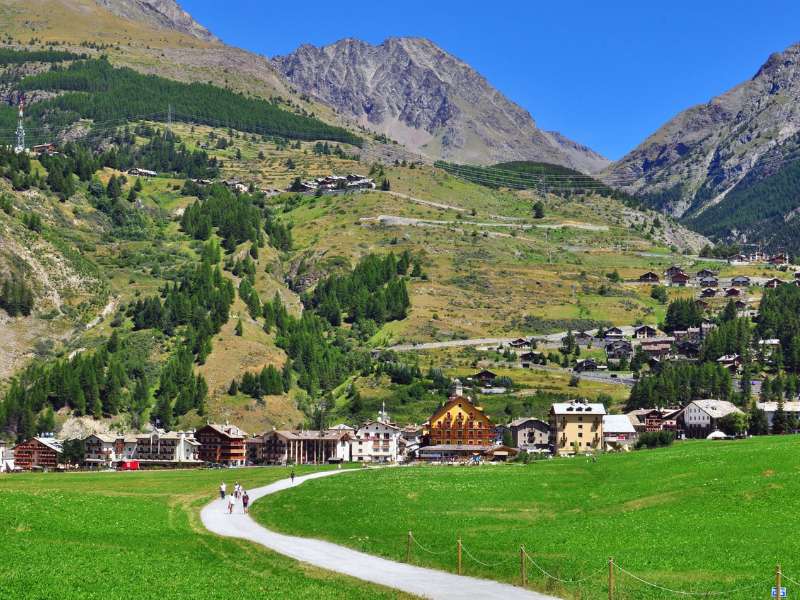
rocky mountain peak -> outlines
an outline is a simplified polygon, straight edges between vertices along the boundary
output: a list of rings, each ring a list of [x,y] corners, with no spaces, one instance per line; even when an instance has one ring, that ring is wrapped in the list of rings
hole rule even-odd
[[[391,37],[376,45],[350,38],[322,47],[303,45],[291,54],[274,58],[275,65],[298,89],[330,105],[347,118],[401,142],[411,149],[431,158],[482,164],[513,160],[535,160],[564,165],[587,172],[597,171],[609,163],[606,159],[580,145],[539,130],[528,112],[502,95],[481,75],[463,61],[444,50],[428,39],[415,37]]]
[[[160,28],[170,29],[191,35],[205,41],[213,41],[217,38],[207,29],[198,23],[174,0],[95,0],[99,5],[119,16],[133,20],[141,21]]]

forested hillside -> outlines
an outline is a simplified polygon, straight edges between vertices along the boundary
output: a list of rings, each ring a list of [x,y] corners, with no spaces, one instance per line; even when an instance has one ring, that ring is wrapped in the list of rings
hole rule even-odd
[[[15,87],[24,92],[42,91],[59,93],[55,97],[33,104],[27,112],[34,142],[53,135],[79,119],[91,119],[102,126],[115,125],[145,117],[158,122],[173,118],[191,122],[230,127],[258,134],[305,140],[327,139],[359,145],[361,140],[349,131],[328,125],[314,118],[291,112],[263,99],[251,98],[208,84],[197,83],[187,84],[152,75],[143,75],[129,68],[115,68],[106,59],[79,60],[65,67],[55,62],[66,60],[68,55],[57,53],[14,54],[7,50],[8,60],[18,62],[40,60],[53,63],[49,71],[22,79]],[[12,128],[17,112],[10,106],[0,112],[0,125]],[[41,129],[46,124],[50,131]]]

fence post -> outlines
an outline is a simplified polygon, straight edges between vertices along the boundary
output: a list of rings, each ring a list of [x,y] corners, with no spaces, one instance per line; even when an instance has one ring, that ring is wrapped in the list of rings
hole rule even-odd
[[[775,576],[776,580],[776,597],[781,598],[782,577],[782,573],[780,563],[778,563],[776,567],[776,572]]]
[[[613,557],[609,557],[608,564],[609,568],[608,575],[608,600],[613,600],[614,594],[614,562]]]
[[[407,563],[410,563],[411,555],[412,535],[413,537],[412,531],[409,530],[408,533],[407,537],[406,560]]]
[[[462,574],[462,542],[460,536],[457,541],[457,574],[460,575]]]
[[[522,585],[523,587],[527,585],[527,573],[525,561],[525,550],[524,545],[520,545],[520,573]]]

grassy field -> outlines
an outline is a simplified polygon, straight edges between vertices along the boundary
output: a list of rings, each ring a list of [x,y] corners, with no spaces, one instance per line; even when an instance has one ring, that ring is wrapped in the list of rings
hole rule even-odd
[[[0,546],[4,552],[0,567],[1,597],[19,600],[50,598],[123,600],[132,598],[168,600],[190,598],[216,599],[239,598],[397,598],[399,594],[303,565],[245,541],[221,538],[205,531],[199,521],[199,509],[212,498],[223,476],[230,488],[236,478],[247,487],[264,485],[287,475],[287,469],[264,468],[232,471],[193,471],[81,474],[37,474],[0,477]]]
[[[540,461],[527,466],[435,467],[395,468],[315,481],[260,501],[253,512],[260,521],[273,529],[330,540],[398,560],[405,560],[407,532],[412,529],[416,540],[435,555],[413,546],[412,562],[451,571],[455,569],[457,538],[464,540],[464,573],[518,583],[520,543],[543,569],[561,579],[578,579],[599,572],[583,584],[560,584],[529,566],[530,587],[566,598],[588,600],[607,598],[605,561],[612,555],[618,565],[644,579],[672,589],[701,592],[729,590],[764,583],[759,587],[715,597],[742,600],[769,597],[770,580],[779,561],[788,576],[800,581],[800,540],[791,533],[800,487],[798,457],[800,436],[756,438],[732,442],[684,442],[667,449],[601,456],[595,464],[584,459]],[[641,584],[619,572],[616,599],[670,599],[673,595]],[[488,568],[473,561],[466,552],[483,562],[495,566]],[[313,501],[315,511],[302,510]],[[797,592],[789,582],[790,598]]]

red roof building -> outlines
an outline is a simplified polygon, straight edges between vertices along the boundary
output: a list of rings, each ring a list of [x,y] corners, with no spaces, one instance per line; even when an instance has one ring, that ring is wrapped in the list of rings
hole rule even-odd
[[[207,424],[195,432],[195,439],[200,443],[199,456],[201,461],[231,466],[243,466],[246,461],[245,433],[233,425]]]

